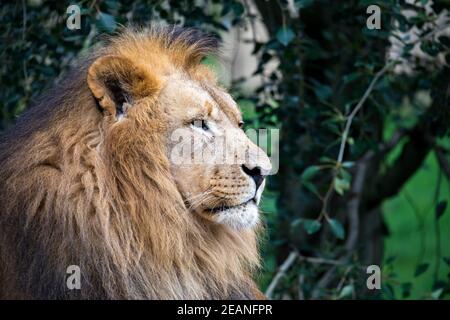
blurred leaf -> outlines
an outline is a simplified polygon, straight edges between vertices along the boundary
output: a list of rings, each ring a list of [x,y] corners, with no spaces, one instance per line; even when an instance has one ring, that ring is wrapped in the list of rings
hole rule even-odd
[[[276,37],[279,42],[285,46],[287,46],[295,37],[295,33],[288,27],[281,27],[276,34]]]
[[[382,287],[382,292],[385,294],[388,299],[393,300],[395,299],[394,290],[391,284],[388,283],[383,286]]]
[[[433,57],[437,56],[438,55],[440,51],[439,48],[435,42],[431,41],[426,41],[421,43],[420,48],[422,51]]]
[[[450,266],[450,257],[443,257],[443,259],[448,266]]]
[[[345,231],[342,225],[338,220],[334,219],[327,219],[328,222],[334,235],[339,239],[344,239],[345,235]]]
[[[349,137],[347,140],[347,143],[350,145],[354,145],[355,141],[353,137]]]
[[[343,162],[342,165],[341,163],[342,167],[346,168],[350,168],[354,166],[354,162],[349,161],[345,161],[347,162]]]
[[[333,92],[332,88],[328,85],[321,84],[320,82],[316,81],[311,81],[314,82],[314,92],[319,99],[323,101],[325,101],[331,96]]]
[[[321,226],[321,222],[316,220],[308,219],[303,219],[302,224],[303,222],[303,226],[306,232],[306,233],[310,235],[315,233],[320,230]]]
[[[98,25],[100,30],[103,31],[110,33],[114,31],[116,28],[116,21],[114,17],[114,16],[111,15],[106,13],[100,12],[98,15]]]
[[[320,194],[319,193],[316,186],[312,183],[308,181],[303,181],[303,185],[312,193],[316,195]]]
[[[356,80],[361,77],[361,74],[358,72],[353,72],[349,74],[348,74],[343,77],[343,82],[344,84],[348,84]]]
[[[240,107],[242,111],[244,120],[252,120],[258,117],[255,109],[255,104],[252,100],[248,99],[241,99],[237,101],[237,102]]]
[[[240,17],[244,12],[245,11],[244,6],[242,3],[238,2],[234,2],[232,5],[232,9],[235,16]]]
[[[438,300],[443,292],[444,290],[445,289],[441,288],[439,289],[438,289],[432,292],[431,297],[436,300]]]
[[[437,204],[435,210],[437,220],[438,219],[443,215],[446,209],[447,205],[447,201],[446,200],[442,200],[444,201],[441,201]]]
[[[406,283],[402,283],[401,287],[402,291],[402,298],[406,298],[410,296],[412,287],[412,283],[408,282]]]
[[[339,167],[339,174],[342,178],[344,180],[350,185],[352,178],[351,174],[347,171],[348,170],[343,169],[343,164],[340,169]]]
[[[350,184],[349,181],[346,180],[338,177],[335,177],[334,180],[334,188],[337,193],[341,195],[343,195],[345,191],[349,189],[350,188]]]
[[[108,9],[116,11],[118,10],[120,6],[120,2],[115,0],[106,0],[105,3],[108,8]]]
[[[275,109],[279,107],[279,103],[274,99],[272,98],[268,98],[270,99],[266,99],[268,100],[266,101],[268,105]]]
[[[425,263],[418,265],[415,271],[414,276],[415,277],[417,277],[424,273],[428,270],[429,265],[428,263]]]
[[[392,264],[396,259],[397,257],[393,255],[389,256],[386,260],[386,264],[389,265],[387,264]]]
[[[354,291],[354,286],[353,284],[349,284],[349,285],[344,286],[341,290],[338,298],[340,299],[348,297],[351,297]]]
[[[320,171],[320,167],[314,165],[309,167],[304,170],[301,176],[301,179],[304,181],[306,181],[312,178],[316,173]]]
[[[299,9],[306,8],[310,6],[314,3],[314,0],[295,0],[294,3],[295,7]]]
[[[319,158],[319,161],[322,163],[324,163],[329,164],[327,163],[335,164],[336,162],[336,160],[325,156],[323,156]]]
[[[300,218],[298,218],[294,219],[291,223],[291,227],[295,228],[296,227],[300,226],[302,223],[304,219]]]
[[[394,288],[391,287],[393,286],[389,283],[388,283],[381,287],[382,292],[384,292],[384,293],[388,299],[393,300],[395,300]]]

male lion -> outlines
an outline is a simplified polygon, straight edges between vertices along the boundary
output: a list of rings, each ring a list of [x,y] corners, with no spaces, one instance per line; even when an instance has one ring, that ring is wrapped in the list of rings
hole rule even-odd
[[[204,299],[263,298],[250,276],[258,265],[257,239],[258,219],[257,207],[270,165],[267,155],[248,140],[240,128],[242,121],[240,111],[230,95],[218,86],[212,74],[200,62],[205,55],[215,51],[217,42],[192,30],[172,28],[154,28],[138,31],[126,30],[95,51],[86,61],[75,68],[21,117],[0,141],[0,299]],[[245,150],[245,156],[233,155],[234,163],[171,161],[171,152],[182,142],[173,140],[174,132],[181,128],[197,140],[193,152],[206,148],[221,136],[232,131],[232,139],[225,140],[225,149]],[[81,274],[80,289],[69,289],[67,267],[78,265]]]

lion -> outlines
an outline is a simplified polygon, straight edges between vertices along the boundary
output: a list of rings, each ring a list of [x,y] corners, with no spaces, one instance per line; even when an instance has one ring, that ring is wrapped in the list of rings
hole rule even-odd
[[[19,118],[0,139],[0,299],[253,299],[264,298],[253,279],[259,267],[258,241],[262,226],[258,206],[271,163],[267,155],[247,138],[242,129],[242,115],[236,102],[218,83],[213,73],[201,62],[206,55],[217,53],[219,41],[194,29],[155,26],[144,29],[126,29],[102,44],[73,68]],[[171,161],[171,151],[181,143],[173,140],[174,132],[180,128],[198,140],[193,151],[211,147],[216,139],[232,131],[231,138],[225,141],[225,148],[245,150],[245,155],[233,155],[234,163]],[[80,271],[80,288],[68,287],[68,266],[78,266]]]

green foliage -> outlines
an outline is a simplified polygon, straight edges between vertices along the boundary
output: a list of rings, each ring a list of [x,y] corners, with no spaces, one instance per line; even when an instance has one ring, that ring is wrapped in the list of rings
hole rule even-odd
[[[298,218],[292,222],[292,226],[295,227],[299,225],[302,225],[307,234],[311,235],[319,231],[322,225],[320,221],[317,220],[307,219]]]
[[[342,225],[338,220],[334,219],[329,219],[327,220],[330,226],[332,231],[337,238],[340,239],[344,239],[345,237],[345,231]]]
[[[295,33],[290,28],[286,27],[281,27],[276,34],[276,37],[279,42],[285,46],[287,46],[295,37]]]
[[[441,217],[444,213],[447,207],[447,201],[440,201],[436,206],[435,213],[436,211],[436,217],[437,219],[441,218]]]

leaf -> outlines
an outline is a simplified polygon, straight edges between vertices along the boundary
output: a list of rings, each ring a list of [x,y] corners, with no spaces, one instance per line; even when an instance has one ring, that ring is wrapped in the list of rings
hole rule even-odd
[[[343,162],[342,165],[341,163],[342,167],[347,168],[351,168],[354,164],[354,162],[350,161],[345,161],[347,162]]]
[[[291,223],[291,227],[296,228],[294,227],[298,227],[302,223],[304,219],[300,218],[296,218],[298,219],[294,219]]]
[[[349,189],[350,185],[350,183],[342,178],[336,177],[334,180],[334,188],[337,193],[341,195],[343,195],[345,191]]]
[[[109,32],[113,32],[116,28],[116,22],[114,16],[111,15],[106,13],[100,12],[98,16],[98,20],[99,24],[98,25],[100,30],[102,31]]]
[[[276,37],[279,42],[285,46],[286,46],[295,38],[295,34],[290,28],[286,27],[281,27],[276,34]]]
[[[319,161],[322,163],[326,163],[326,164],[330,163],[332,164],[336,163],[336,160],[325,156],[323,156],[319,158]]]
[[[299,9],[305,8],[311,6],[314,2],[314,0],[296,0],[294,3],[295,6]]]
[[[448,266],[450,266],[450,257],[443,257],[443,259]]]
[[[244,6],[243,4],[239,2],[236,2],[232,4],[232,9],[235,16],[240,17],[244,12],[245,11]]]
[[[438,289],[431,293],[431,297],[436,300],[438,300],[441,295],[442,294],[444,289],[443,288],[439,288],[441,289]]]
[[[435,210],[437,220],[438,219],[444,214],[447,206],[447,202],[448,201],[445,200],[441,201],[437,204]]]
[[[353,284],[349,284],[349,285],[344,286],[341,290],[338,298],[340,299],[351,296],[352,295],[354,291],[354,287]]]
[[[345,235],[345,231],[342,225],[338,220],[334,219],[327,219],[328,222],[334,235],[339,239],[344,239]]]
[[[419,276],[425,272],[426,272],[429,266],[429,264],[428,263],[425,263],[418,265],[415,271],[414,276],[414,277],[418,277]]]
[[[241,109],[243,114],[243,118],[246,120],[252,120],[256,118],[257,116],[257,114],[255,108],[255,104],[252,100],[248,99],[241,99],[237,101],[237,102]]]
[[[310,166],[304,170],[301,176],[301,179],[305,181],[306,181],[313,177],[320,169],[320,167],[316,166],[312,165],[314,166]]]
[[[412,287],[412,283],[408,282],[407,283],[403,283],[401,284],[402,294],[402,298],[406,298],[410,296]]]
[[[354,145],[355,141],[353,137],[349,137],[347,140],[347,143],[350,145]]]
[[[105,6],[106,5],[108,9],[112,10],[116,10],[117,11],[120,7],[120,3],[116,1],[112,0],[106,0],[105,2]]]
[[[343,76],[343,82],[344,84],[348,84],[356,80],[361,77],[361,74],[357,72],[353,72],[349,74]]]
[[[316,82],[314,86],[314,92],[318,98],[322,101],[325,101],[332,95],[333,91],[331,87],[327,85],[322,84],[318,82]]]
[[[395,299],[394,290],[392,286],[393,285],[387,284],[382,287],[382,292],[386,295],[388,299],[394,300]]]
[[[397,257],[393,255],[389,256],[386,260],[386,264],[391,264],[395,261]]]
[[[319,194],[318,190],[314,184],[310,182],[306,181],[304,181],[303,184],[310,192],[316,195],[318,195]]]
[[[310,235],[316,233],[321,227],[321,222],[317,220],[309,219],[304,219],[303,222],[303,226],[307,234]]]
[[[352,177],[350,173],[344,169],[342,168],[340,168],[339,171],[339,176],[344,180],[350,184],[350,183],[352,179]]]
[[[433,57],[437,56],[438,52],[439,54],[439,49],[435,42],[429,41],[425,41],[420,44],[420,49],[427,54]]]
[[[408,53],[414,48],[414,44],[406,44],[403,48],[404,53]]]
[[[272,98],[268,98],[270,99],[267,99],[266,103],[274,109],[278,108],[279,107],[279,103],[274,99]]]

